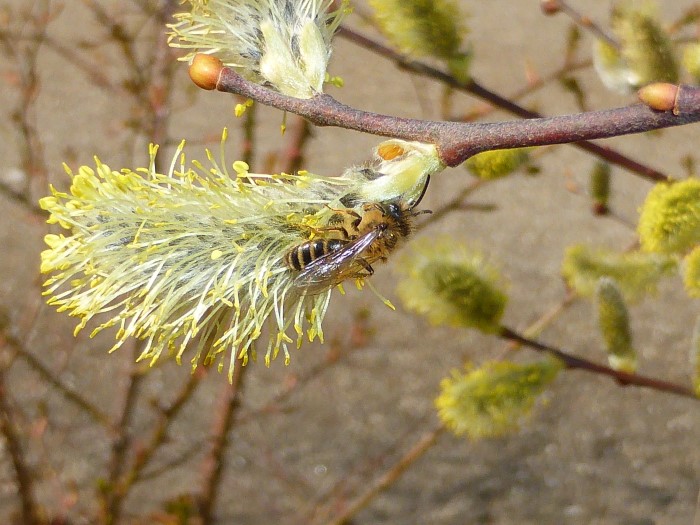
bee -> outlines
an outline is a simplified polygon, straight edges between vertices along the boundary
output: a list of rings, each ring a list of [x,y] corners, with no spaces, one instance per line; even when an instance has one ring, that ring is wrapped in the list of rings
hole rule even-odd
[[[335,211],[324,231],[326,237],[307,241],[292,248],[285,256],[285,262],[289,268],[300,273],[296,276],[296,284],[308,293],[318,293],[347,279],[370,277],[374,272],[372,265],[378,261],[384,262],[401,241],[412,232],[414,217],[430,211],[413,212],[413,206],[401,201],[367,203],[363,205],[361,214],[350,208]]]
[[[298,245],[288,252],[286,254],[284,259],[287,266],[292,269],[299,271],[303,270],[313,262],[343,247],[348,242],[340,239],[325,239],[319,238]]]

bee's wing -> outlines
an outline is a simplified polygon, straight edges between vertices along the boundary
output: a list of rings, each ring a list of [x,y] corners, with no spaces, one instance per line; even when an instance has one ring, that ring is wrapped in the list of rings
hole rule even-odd
[[[306,266],[295,279],[295,284],[309,293],[316,293],[338,284],[347,279],[366,275],[366,267],[357,261],[358,257],[382,234],[383,229],[377,228],[366,233],[341,248],[318,259]]]

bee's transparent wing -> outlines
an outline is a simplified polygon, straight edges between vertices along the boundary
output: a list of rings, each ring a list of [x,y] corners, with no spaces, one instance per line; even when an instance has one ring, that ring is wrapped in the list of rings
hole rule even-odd
[[[317,293],[351,278],[367,276],[367,265],[358,261],[362,254],[382,233],[382,229],[377,228],[357,238],[341,248],[314,261],[305,267],[295,279],[295,284],[309,293]]]

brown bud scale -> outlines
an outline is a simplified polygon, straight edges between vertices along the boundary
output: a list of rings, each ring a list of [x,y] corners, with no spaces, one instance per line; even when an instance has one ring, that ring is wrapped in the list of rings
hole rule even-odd
[[[639,89],[638,94],[638,98],[651,109],[659,111],[671,111],[676,109],[677,99],[679,90],[679,86],[674,84],[657,82],[650,84]]]
[[[212,90],[216,88],[220,74],[224,67],[222,61],[214,56],[198,53],[194,57],[189,69],[189,75],[193,82],[199,87],[206,90]]]

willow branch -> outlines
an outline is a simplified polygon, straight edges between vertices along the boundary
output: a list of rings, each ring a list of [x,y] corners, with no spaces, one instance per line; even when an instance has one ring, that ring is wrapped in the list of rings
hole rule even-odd
[[[237,363],[232,378],[231,384],[225,384],[222,389],[221,400],[217,409],[212,427],[209,450],[202,463],[203,471],[199,496],[198,500],[199,512],[202,525],[211,525],[214,521],[214,511],[220,490],[220,485],[225,466],[225,455],[228,449],[229,439],[229,433],[236,419],[237,411],[241,404],[243,381],[247,366]]]
[[[17,432],[13,418],[13,411],[7,398],[7,388],[5,382],[5,371],[0,369],[0,432],[5,442],[5,449],[10,457],[16,480],[18,496],[21,507],[21,522],[27,525],[37,525],[41,523],[39,508],[34,493],[34,477],[31,469],[26,459],[26,455],[22,443],[22,438]]]
[[[131,425],[133,421],[143,379],[143,375],[137,366],[132,366],[131,372],[122,394],[123,404],[118,418],[113,426],[117,432],[111,444],[110,458],[108,464],[108,471],[101,503],[101,522],[106,525],[111,525],[119,523],[123,509],[123,505],[126,494],[119,485],[119,481],[126,467],[126,457],[131,447],[133,437]],[[140,341],[134,348],[134,362],[140,353],[140,346],[144,343]]]
[[[245,96],[263,104],[300,115],[319,126],[334,126],[382,136],[433,143],[437,146],[442,162],[453,167],[462,163],[470,157],[483,151],[576,142],[631,134],[692,123],[700,120],[700,88],[680,85],[674,111],[656,111],[641,103],[620,108],[554,117],[490,123],[469,123],[443,122],[405,118],[364,111],[343,104],[327,94],[320,94],[310,99],[293,98],[246,80],[232,69],[224,67],[221,71],[216,87],[220,91]]]
[[[405,56],[386,46],[343,25],[338,34],[348,40],[392,61],[400,68],[415,74],[438,81],[453,88],[470,94],[514,115],[527,119],[539,118],[543,116],[539,113],[532,111],[517,104],[511,100],[488,89],[477,82],[473,79],[465,84],[460,82],[452,76],[438,69],[418,61],[408,60]],[[624,168],[635,174],[654,181],[668,180],[668,176],[661,172],[626,156],[613,149],[588,141],[583,141],[572,144],[576,147],[595,155],[603,160]]]
[[[0,337],[5,344],[15,352],[18,357],[22,359],[44,380],[61,394],[68,401],[74,404],[95,421],[108,429],[112,430],[110,418],[94,404],[89,401],[77,390],[62,382],[58,376],[54,374],[49,367],[45,365],[26,347],[24,342],[18,337],[14,335],[9,331],[0,327]]]
[[[191,374],[191,375],[170,405],[159,410],[159,418],[152,431],[148,444],[136,453],[133,463],[130,469],[122,478],[118,484],[120,493],[126,494],[136,481],[140,480],[143,472],[161,446],[168,438],[170,428],[186,402],[190,400],[201,380],[202,373]]]
[[[518,343],[538,351],[546,352],[558,358],[565,364],[567,368],[578,369],[614,378],[620,385],[631,385],[648,388],[698,400],[698,398],[690,388],[674,383],[634,373],[623,372],[570,354],[559,349],[530,339],[506,327],[501,327],[499,334],[502,338]]]
[[[435,443],[445,429],[441,424],[432,430],[426,433],[389,469],[385,472],[360,495],[354,500],[341,512],[328,522],[328,525],[343,525],[350,522],[349,520],[368,505],[377,496],[395,483],[405,471],[427,452]]]
[[[609,45],[619,50],[621,44],[617,41],[590,18],[571,6],[564,0],[550,0],[548,4],[552,10],[554,7],[569,16],[576,25],[592,33],[597,38],[604,41]]]

